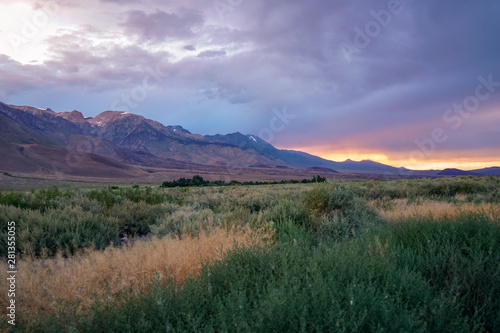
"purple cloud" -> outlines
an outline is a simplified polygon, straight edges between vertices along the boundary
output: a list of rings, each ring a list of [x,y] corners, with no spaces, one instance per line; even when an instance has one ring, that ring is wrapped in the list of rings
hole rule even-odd
[[[199,58],[211,58],[225,56],[226,54],[227,53],[223,50],[207,50],[209,51],[204,51],[199,53],[197,56]]]
[[[185,50],[192,51],[196,51],[196,47],[194,45],[188,44],[190,45],[186,45],[182,48]]]
[[[125,28],[127,33],[137,35],[142,41],[159,42],[167,40],[191,38],[195,35],[194,30],[201,27],[204,23],[203,15],[194,10],[188,10],[180,15],[173,13],[167,13],[161,10],[156,10],[154,13],[150,14],[140,10],[133,10],[128,13],[126,21],[122,24]]]
[[[283,147],[320,146],[335,150],[365,147],[366,150],[404,154],[416,148],[415,140],[425,140],[435,128],[446,128],[449,139],[436,149],[460,153],[460,149],[486,148],[499,151],[498,129],[491,125],[497,119],[493,110],[500,108],[500,87],[496,86],[490,95],[470,117],[462,119],[463,125],[454,131],[443,118],[447,109],[474,93],[480,76],[492,76],[493,84],[500,81],[500,42],[498,12],[500,4],[492,0],[479,3],[443,1],[401,1],[397,11],[388,16],[388,1],[352,1],[308,2],[293,0],[228,2],[227,10],[222,19],[211,1],[194,0],[137,2],[113,0],[101,0],[117,4],[88,9],[109,19],[109,23],[100,25],[90,19],[72,28],[61,26],[60,33],[44,40],[51,58],[42,64],[22,64],[10,56],[0,56],[0,101],[23,104],[28,95],[33,103],[57,109],[107,109],[115,99],[141,86],[149,68],[161,67],[161,81],[133,111],[166,123],[179,123],[194,132],[214,134],[218,132],[237,131],[255,134],[269,125],[273,108],[286,107],[298,117],[276,136],[273,143]],[[347,44],[357,48],[348,62],[341,46]],[[73,89],[73,98],[63,98],[59,92]],[[219,118],[227,119],[224,124],[210,121]],[[74,17],[80,17],[75,8]]]

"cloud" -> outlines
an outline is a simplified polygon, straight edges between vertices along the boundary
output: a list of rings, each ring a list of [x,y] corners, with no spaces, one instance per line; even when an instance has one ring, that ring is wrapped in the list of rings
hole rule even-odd
[[[196,51],[196,47],[193,45],[190,44],[188,45],[183,46],[184,51],[185,50],[192,51]]]
[[[199,53],[197,56],[199,58],[209,58],[225,56],[226,55],[226,51],[222,50],[207,50],[209,51],[204,51]]]
[[[137,85],[143,78],[149,67],[155,68],[160,64],[168,63],[170,55],[167,51],[150,52],[137,46],[123,46],[110,41],[95,43],[90,35],[77,32],[52,37],[46,41],[51,44],[52,59],[40,64],[24,65],[4,55],[0,56],[0,71],[7,80],[0,81],[0,93],[5,96],[17,92],[35,89],[41,89],[59,87],[76,87],[88,92],[98,92],[111,91]]]
[[[166,40],[179,39],[185,39],[195,36],[195,30],[201,27],[204,22],[203,16],[195,10],[186,10],[180,15],[173,13],[167,13],[161,10],[157,10],[153,13],[149,14],[140,10],[133,10],[128,13],[126,21],[122,24],[125,28],[127,33],[133,34],[139,36],[140,40],[152,42],[161,42]]]
[[[122,5],[125,4],[130,4],[138,1],[136,0],[100,0],[101,2],[106,3],[113,3]]]
[[[135,1],[102,0],[90,2],[86,8],[63,8],[64,19],[75,18],[73,25],[61,25],[57,33],[43,41],[48,47],[49,60],[42,64],[20,64],[13,55],[0,57],[0,98],[12,102],[33,93],[47,90],[43,105],[51,98],[57,105],[59,96],[51,92],[70,87],[87,96],[99,95],[107,103],[141,85],[148,68],[161,66],[164,80],[134,111],[167,123],[174,120],[196,133],[220,132],[228,128],[255,134],[269,123],[274,108],[286,107],[298,117],[276,136],[273,143],[283,147],[329,147],[330,151],[355,149],[406,155],[416,147],[415,140],[425,140],[436,127],[448,129],[449,140],[436,149],[460,155],[461,149],[475,149],[482,146],[497,152],[499,148],[498,132],[490,125],[499,119],[491,115],[494,109],[500,107],[500,88],[484,101],[478,111],[464,120],[461,129],[452,132],[442,117],[446,110],[475,92],[479,76],[487,77],[491,74],[494,82],[500,82],[500,42],[498,12],[500,3],[490,0],[479,3],[449,1],[402,1],[401,10],[382,25],[379,16],[387,11],[387,1],[348,1],[310,2],[291,0],[229,2],[231,8],[221,17],[211,1],[194,0],[176,1]],[[341,47],[342,43],[356,44],[356,38],[366,39],[367,45],[359,48],[348,62]],[[223,125],[207,121],[221,117],[229,121]],[[81,98],[81,104],[93,99]],[[367,34],[367,27],[377,28]],[[253,119],[243,122],[232,119]],[[75,105],[70,108],[86,107]]]

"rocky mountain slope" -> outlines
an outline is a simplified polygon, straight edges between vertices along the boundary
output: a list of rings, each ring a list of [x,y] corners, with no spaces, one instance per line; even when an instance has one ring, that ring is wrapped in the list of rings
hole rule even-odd
[[[105,111],[94,117],[86,117],[78,111],[60,112],[26,106],[8,105],[0,102],[0,155],[7,157],[0,161],[0,169],[6,171],[15,171],[32,172],[36,171],[51,172],[59,166],[60,172],[65,172],[64,166],[79,174],[94,173],[114,174],[122,176],[133,175],[143,172],[144,167],[172,169],[195,169],[208,166],[223,168],[275,168],[318,169],[353,173],[403,175],[409,172],[413,175],[435,175],[440,171],[424,171],[415,172],[389,166],[371,161],[356,162],[348,160],[344,162],[334,162],[302,152],[277,149],[257,136],[238,133],[223,135],[204,136],[192,133],[180,126],[167,126],[139,115],[117,111]]]

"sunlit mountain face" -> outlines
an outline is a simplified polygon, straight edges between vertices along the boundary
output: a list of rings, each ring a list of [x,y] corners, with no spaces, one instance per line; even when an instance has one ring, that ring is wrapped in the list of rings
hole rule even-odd
[[[108,110],[133,113],[164,124],[179,124],[196,134],[211,135],[239,132],[253,135],[279,148],[301,150],[333,161],[368,160],[415,170],[453,168],[468,170],[498,165],[500,160],[500,40],[499,1],[487,0],[479,3],[467,1],[310,1],[288,0],[266,1],[190,0],[178,1],[144,0],[132,1],[110,0],[22,0],[0,3],[0,102],[48,108],[58,112],[78,110],[90,118]]]

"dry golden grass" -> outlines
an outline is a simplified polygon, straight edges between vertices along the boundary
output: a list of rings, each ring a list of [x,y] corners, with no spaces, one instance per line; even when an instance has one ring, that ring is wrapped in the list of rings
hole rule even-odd
[[[438,219],[449,217],[453,218],[463,213],[474,213],[481,212],[492,218],[500,216],[500,206],[495,204],[485,203],[476,204],[472,203],[462,203],[456,204],[445,202],[427,200],[408,203],[407,199],[397,199],[392,201],[392,207],[388,209],[379,208],[377,209],[382,217],[391,222],[395,222],[406,218],[418,216],[423,217],[431,217]]]
[[[265,238],[262,234],[253,232],[248,228],[233,229],[229,231],[218,228],[207,233],[202,231],[198,237],[166,238],[135,242],[134,246],[111,247],[103,251],[87,250],[86,252],[67,259],[60,256],[54,259],[41,260],[24,259],[19,262],[17,278],[17,307],[18,320],[26,319],[42,311],[51,311],[58,300],[72,301],[80,300],[82,309],[89,307],[95,298],[104,298],[108,287],[112,296],[124,291],[134,292],[145,288],[150,280],[158,273],[163,278],[165,274],[178,283],[182,283],[191,274],[195,276],[199,271],[204,260],[218,260],[225,251],[232,249],[235,245],[244,246],[261,244]],[[2,295],[7,295],[5,260],[1,262],[0,274]],[[6,298],[0,298],[0,307],[5,308],[7,304]]]

